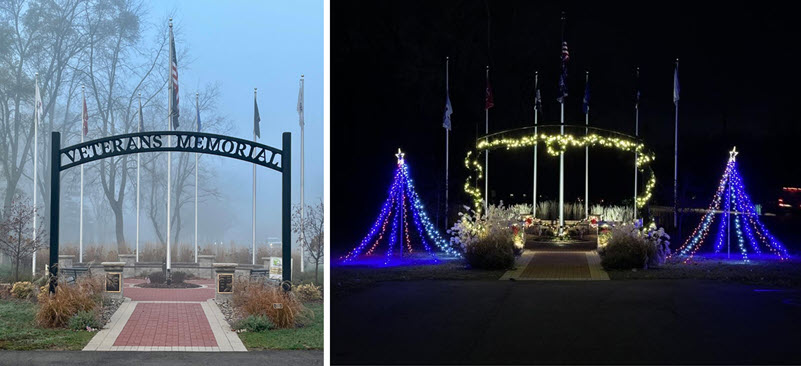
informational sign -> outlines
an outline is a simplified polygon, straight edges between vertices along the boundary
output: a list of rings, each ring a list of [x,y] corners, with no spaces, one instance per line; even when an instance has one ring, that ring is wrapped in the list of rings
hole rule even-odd
[[[107,273],[105,282],[106,292],[121,292],[121,273]]]
[[[218,274],[217,285],[217,293],[233,293],[233,274]]]
[[[272,279],[282,280],[282,275],[283,271],[282,264],[282,257],[270,257],[270,261],[269,278]]]

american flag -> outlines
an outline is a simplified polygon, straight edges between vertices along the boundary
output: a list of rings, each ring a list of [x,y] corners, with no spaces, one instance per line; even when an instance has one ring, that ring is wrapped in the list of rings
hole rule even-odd
[[[174,38],[173,36],[172,27],[170,26],[170,53],[171,85],[170,92],[171,114],[172,129],[176,131],[179,126],[179,89],[178,80],[177,61]]]
[[[563,41],[562,44],[562,62],[566,62],[569,61],[569,53],[568,46],[566,41]]]
[[[485,109],[489,109],[493,107],[494,105],[493,95],[489,80],[487,80],[486,92],[485,99]]]

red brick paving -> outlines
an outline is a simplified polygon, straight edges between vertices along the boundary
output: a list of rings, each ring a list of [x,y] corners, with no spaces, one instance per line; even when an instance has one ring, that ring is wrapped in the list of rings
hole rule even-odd
[[[591,275],[585,252],[536,252],[526,268],[520,276],[522,278],[534,279],[538,278],[545,279],[590,279]]]
[[[114,346],[175,346],[198,347],[217,347],[216,341],[208,321],[200,304],[196,303],[138,303],[119,336],[115,339]]]

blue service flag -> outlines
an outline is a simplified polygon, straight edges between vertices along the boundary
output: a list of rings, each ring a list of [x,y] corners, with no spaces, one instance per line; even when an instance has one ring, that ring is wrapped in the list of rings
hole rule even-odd
[[[678,72],[678,63],[674,71],[674,85],[673,98],[674,104],[678,104],[680,90]]]
[[[452,108],[450,99],[448,94],[446,91],[446,103],[443,122],[443,127],[450,131],[452,128],[451,124],[451,120]]]
[[[590,93],[589,82],[587,79],[585,86],[585,91],[583,101],[583,111],[585,115],[588,114],[589,109],[590,97]]]
[[[201,125],[201,120],[199,112],[199,107],[197,107],[197,132],[201,132],[201,128],[202,124]]]

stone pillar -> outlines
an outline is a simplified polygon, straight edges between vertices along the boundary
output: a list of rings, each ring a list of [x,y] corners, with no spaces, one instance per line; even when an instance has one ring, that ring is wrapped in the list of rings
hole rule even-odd
[[[123,277],[128,278],[135,277],[136,254],[118,254],[119,261],[125,263],[123,271]]]
[[[75,256],[73,255],[59,255],[59,259],[58,262],[59,268],[73,268],[73,264]]]
[[[270,266],[270,258],[272,257],[264,257],[260,258],[263,260],[264,265],[264,269],[269,270]]]
[[[215,300],[220,301],[226,301],[232,299],[234,275],[237,264],[235,263],[215,263],[212,265],[215,275],[214,277],[215,281]]]
[[[214,260],[215,256],[213,255],[198,255],[198,263],[199,267],[198,270],[198,277],[203,278],[208,278],[210,279],[214,277],[213,273],[212,264]]]
[[[104,267],[105,273],[104,289],[107,296],[114,298],[122,299],[123,297],[124,278],[123,273],[125,262],[103,262],[100,264]]]

